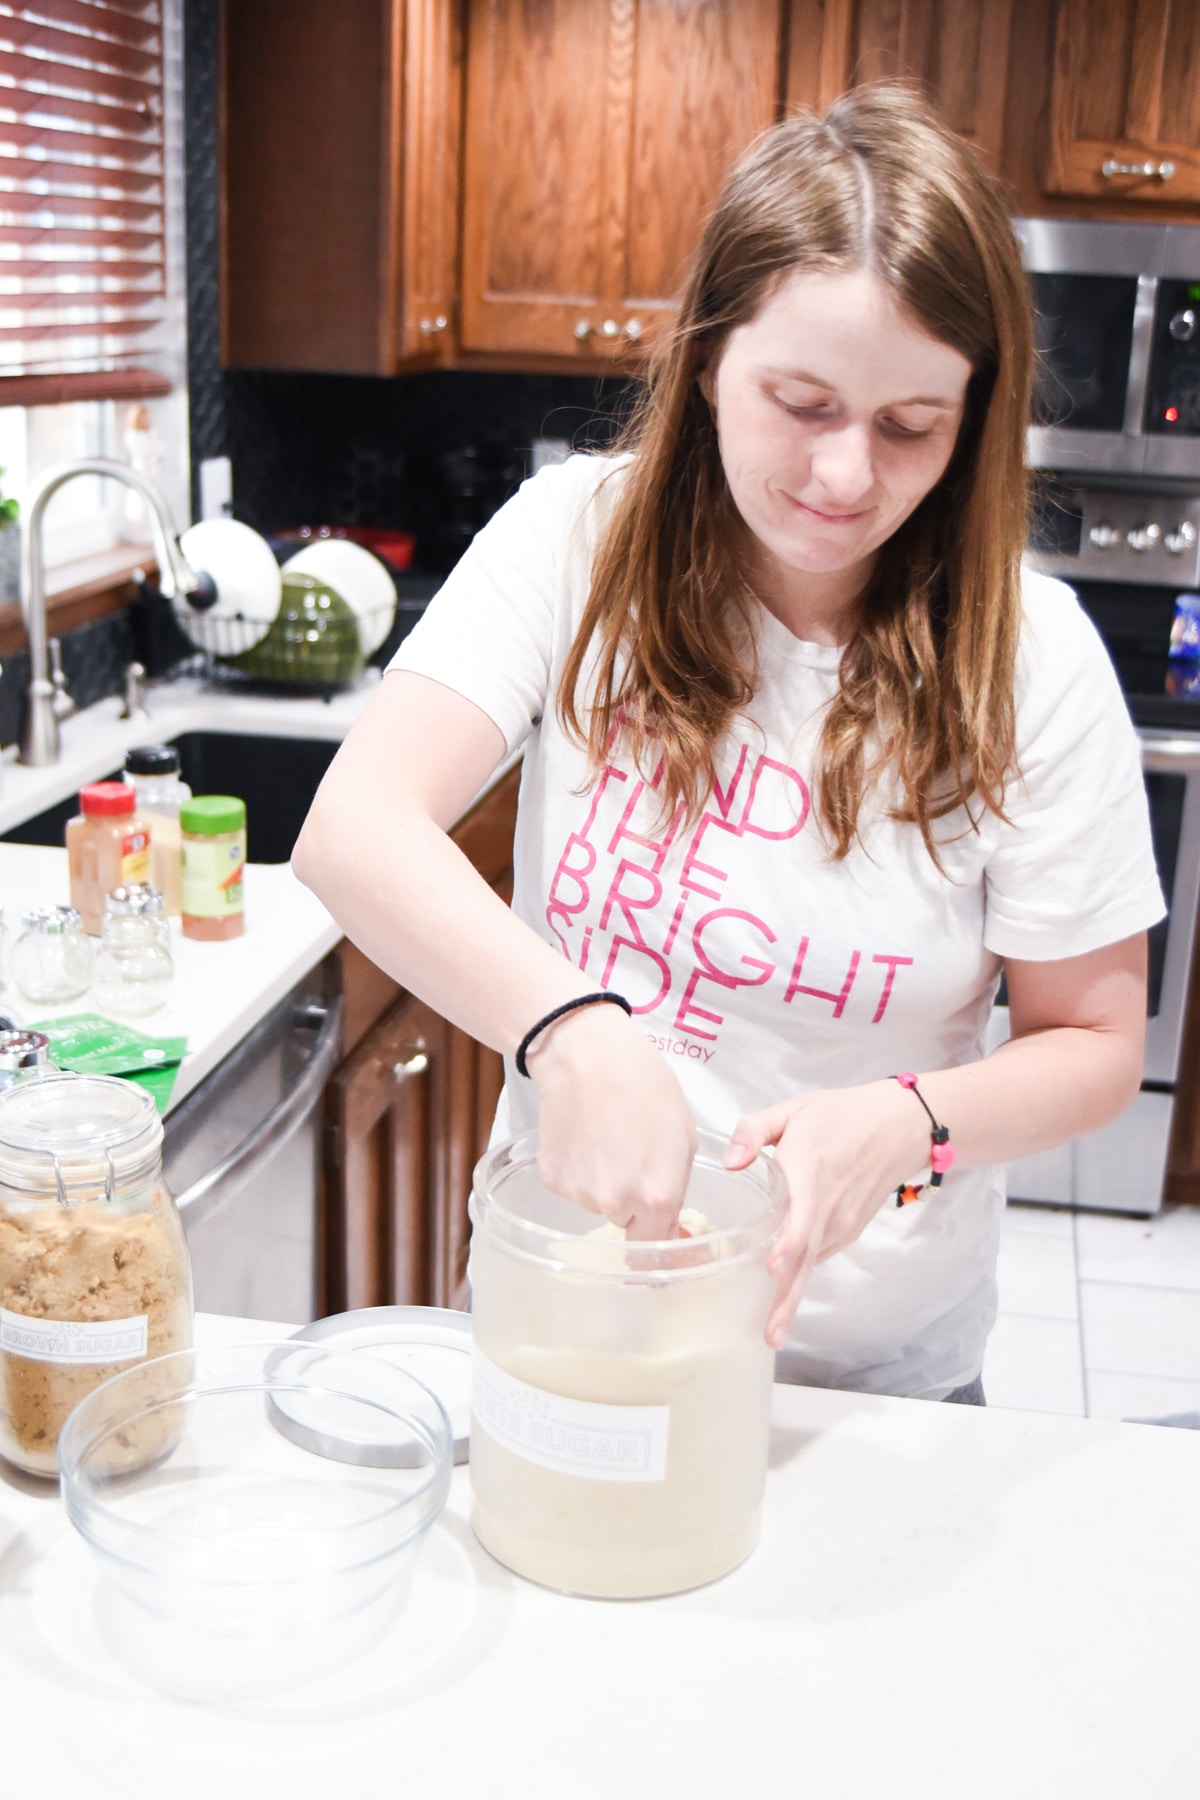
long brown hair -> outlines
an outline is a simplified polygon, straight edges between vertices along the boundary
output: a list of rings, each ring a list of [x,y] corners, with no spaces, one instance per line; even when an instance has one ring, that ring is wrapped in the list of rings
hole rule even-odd
[[[1034,363],[1029,292],[1002,194],[965,144],[911,90],[881,83],[839,98],[824,116],[797,114],[766,133],[733,169],[697,248],[676,324],[656,355],[623,445],[635,450],[596,554],[588,602],[560,683],[558,716],[599,768],[615,732],[644,774],[655,773],[665,814],[682,802],[694,816],[713,787],[716,743],[756,689],[757,667],[738,518],[725,482],[714,419],[696,376],[717,361],[732,330],[751,321],[782,279],[793,271],[873,270],[908,316],[971,363],[965,410],[951,462],[940,481],[880,551],[860,602],[857,630],[840,657],[838,691],[824,716],[814,808],[837,859],[855,842],[862,799],[886,766],[895,783],[892,816],[915,823],[936,862],[933,822],[974,799],[1001,817],[1005,779],[1015,769],[1014,672],[1020,621],[1019,561],[1026,534],[1024,443]]]

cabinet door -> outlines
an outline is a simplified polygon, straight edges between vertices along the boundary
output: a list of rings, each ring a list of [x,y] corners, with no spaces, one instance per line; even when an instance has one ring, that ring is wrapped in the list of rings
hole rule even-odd
[[[618,197],[613,193],[610,116],[622,103],[609,77],[611,24],[632,9],[632,0],[539,0],[538,5],[512,5],[509,0],[472,0],[468,17],[463,222],[462,346],[465,350],[577,354],[588,348],[574,337],[577,322],[595,314],[602,291],[605,231],[611,231]]]
[[[326,1091],[327,1306],[331,1312],[388,1304],[428,1304],[430,1248],[438,1185],[438,1122],[446,1104],[441,1090],[446,1076],[449,1025],[421,1003],[406,996],[372,1030],[330,1082]]]
[[[392,1304],[434,1305],[461,1309],[467,1306],[468,1204],[473,1168],[486,1145],[503,1080],[503,1060],[419,1002],[407,996],[378,1024],[328,1085],[326,1120],[328,1311]]]
[[[503,1060],[396,985],[346,946],[341,957],[347,1016],[365,1033],[326,1087],[325,1313],[382,1304],[428,1304],[461,1308],[467,1304],[468,1201],[473,1167],[486,1146],[503,1081]],[[513,850],[519,771],[513,768],[455,827],[452,836],[464,854],[506,902],[512,898]],[[370,974],[386,1004],[371,1005]]]
[[[457,249],[463,40],[459,6],[446,0],[405,0],[402,44],[398,24],[394,28],[393,56],[402,55],[401,65],[393,74],[392,87],[400,101],[391,114],[391,166],[398,171],[397,208],[389,219],[392,299],[391,317],[392,341],[383,354],[392,367],[431,361],[442,365],[452,359],[457,298]]]
[[[586,366],[636,354],[657,320],[670,314],[684,264],[729,163],[778,113],[787,0],[544,0],[520,8],[499,0],[471,0],[467,46],[467,121],[464,182],[462,345],[469,351],[567,356]]]
[[[332,8],[323,0],[224,0],[222,13],[222,356],[225,366],[384,374],[447,360],[451,344],[460,73],[455,0],[359,0]]]
[[[603,298],[610,303],[606,315],[637,337],[652,337],[654,323],[671,318],[686,265],[730,166],[757,135],[776,121],[786,13],[779,0],[712,0],[699,7],[686,0],[641,0],[636,12],[636,36],[624,47],[631,78],[631,127],[611,149],[615,159],[629,146],[621,186],[627,196],[624,230],[617,242],[615,264]]]
[[[1200,14],[1194,0],[1108,0],[1100,7],[1091,0],[1060,0],[1056,14],[1044,184],[1047,193],[1175,204],[1200,202]]]
[[[872,80],[905,78],[922,84],[950,126],[974,144],[997,167],[1001,160],[1014,0],[792,0],[787,93],[789,104],[824,108],[843,90]]]

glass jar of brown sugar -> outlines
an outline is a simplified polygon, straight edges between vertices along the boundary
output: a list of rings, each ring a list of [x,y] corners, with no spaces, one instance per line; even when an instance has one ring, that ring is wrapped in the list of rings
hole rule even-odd
[[[162,1128],[153,1098],[135,1083],[108,1077],[45,1073],[0,1092],[0,1454],[30,1474],[55,1476],[59,1432],[75,1405],[109,1376],[192,1344],[192,1284],[182,1225],[161,1171]],[[137,1467],[163,1452],[179,1422],[169,1406],[144,1428],[142,1441],[120,1446],[121,1467]]]

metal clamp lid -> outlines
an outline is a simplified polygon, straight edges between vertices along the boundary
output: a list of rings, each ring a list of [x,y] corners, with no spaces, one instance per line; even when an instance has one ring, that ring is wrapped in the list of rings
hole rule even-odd
[[[45,1071],[34,1080],[18,1081],[0,1093],[0,1187],[28,1201],[47,1200],[67,1204],[101,1197],[112,1199],[118,1187],[153,1176],[161,1161],[162,1125],[152,1095],[139,1085],[113,1077]]]

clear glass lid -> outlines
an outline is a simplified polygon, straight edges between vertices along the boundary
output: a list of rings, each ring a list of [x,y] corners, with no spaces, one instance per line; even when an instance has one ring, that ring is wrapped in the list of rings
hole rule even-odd
[[[112,1196],[118,1186],[150,1173],[158,1163],[163,1130],[152,1095],[136,1084],[116,1077],[50,1074],[0,1093],[0,1186],[29,1198],[64,1203]]]

